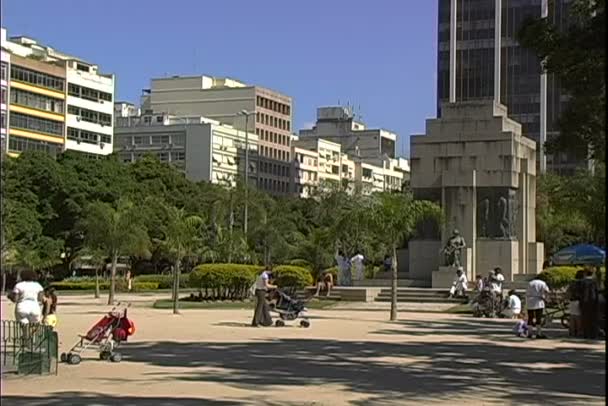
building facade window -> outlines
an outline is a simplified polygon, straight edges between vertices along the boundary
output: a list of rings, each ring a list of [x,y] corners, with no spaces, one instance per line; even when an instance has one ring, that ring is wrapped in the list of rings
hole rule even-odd
[[[65,80],[62,78],[38,72],[15,65],[11,65],[11,79],[30,84],[63,92],[65,88]]]
[[[61,146],[59,145],[43,141],[35,140],[30,139],[17,136],[11,136],[9,139],[9,151],[13,152],[34,151],[41,151],[50,154],[54,156],[61,152]]]
[[[103,143],[108,144],[112,144],[112,136],[108,134],[104,134],[68,127],[67,130],[67,138],[73,140],[93,144]]]
[[[70,83],[68,85],[68,95],[92,101],[96,102],[105,101],[112,102],[112,94],[105,92],[82,86]]]
[[[79,116],[82,121],[84,121],[99,124],[105,126],[112,126],[112,116],[109,114],[99,112],[71,105],[68,105],[68,113],[74,115]]]
[[[0,78],[3,80],[7,81],[8,79],[8,64],[5,62],[1,62],[0,67]]]
[[[11,113],[11,127],[16,128],[60,136],[63,136],[64,130],[64,123],[30,116],[19,113]]]
[[[65,104],[63,100],[58,99],[30,92],[15,88],[12,88],[10,93],[11,99],[11,103],[29,107],[36,109],[55,113],[59,114],[63,114],[65,110]]]

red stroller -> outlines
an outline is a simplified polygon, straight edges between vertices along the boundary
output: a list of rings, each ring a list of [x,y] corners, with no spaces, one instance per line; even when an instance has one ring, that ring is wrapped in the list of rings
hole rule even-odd
[[[68,353],[62,353],[60,357],[61,361],[69,364],[76,365],[81,362],[81,354],[88,349],[95,349],[99,351],[99,356],[101,360],[109,360],[112,362],[121,362],[121,354],[115,351],[121,342],[127,341],[128,337],[134,334],[135,330],[135,326],[133,322],[127,318],[127,308],[131,305],[122,306],[119,302],[109,313],[100,320],[84,335],[79,335],[80,339],[72,348]]]

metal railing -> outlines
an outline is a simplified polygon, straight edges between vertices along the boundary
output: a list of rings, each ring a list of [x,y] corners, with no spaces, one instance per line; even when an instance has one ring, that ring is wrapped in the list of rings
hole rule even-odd
[[[58,358],[58,336],[52,327],[39,324],[24,324],[11,320],[1,320],[0,325],[0,367],[3,378],[9,374],[32,375],[57,374]]]

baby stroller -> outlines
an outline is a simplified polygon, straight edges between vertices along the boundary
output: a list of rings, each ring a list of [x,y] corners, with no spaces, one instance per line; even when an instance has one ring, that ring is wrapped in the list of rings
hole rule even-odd
[[[280,319],[275,322],[275,326],[280,327],[285,326],[285,321],[292,321],[300,318],[300,326],[306,328],[310,326],[310,323],[308,319],[304,314],[307,310],[305,306],[306,302],[292,298],[282,291],[277,289],[270,293],[269,302],[270,310],[279,315]]]
[[[486,317],[491,318],[496,316],[495,312],[500,313],[501,309],[499,309],[498,303],[493,303],[494,299],[492,293],[488,290],[482,290],[471,302],[471,306],[473,310],[473,317]]]
[[[73,365],[78,365],[81,361],[81,356],[84,351],[91,349],[99,350],[99,356],[101,360],[109,360],[112,362],[120,362],[122,358],[120,353],[114,351],[122,341],[127,341],[128,337],[134,334],[135,330],[135,326],[133,322],[127,318],[127,309],[131,304],[123,305],[119,302],[110,312],[89,329],[85,335],[79,335],[79,340],[71,349],[68,353],[62,353],[60,357],[61,361]]]

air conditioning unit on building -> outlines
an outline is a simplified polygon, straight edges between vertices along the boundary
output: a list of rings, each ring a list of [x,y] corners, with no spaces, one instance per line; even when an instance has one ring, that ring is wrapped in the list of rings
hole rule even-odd
[[[103,149],[105,145],[103,142],[99,142],[101,143],[99,145],[101,149]]]
[[[82,118],[80,117],[82,116],[76,116],[76,120],[79,122],[80,122]]]

